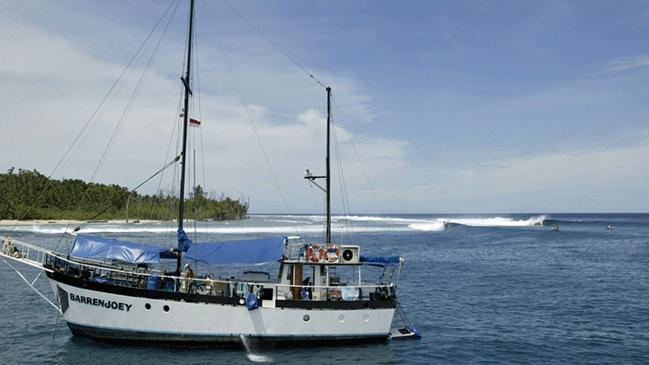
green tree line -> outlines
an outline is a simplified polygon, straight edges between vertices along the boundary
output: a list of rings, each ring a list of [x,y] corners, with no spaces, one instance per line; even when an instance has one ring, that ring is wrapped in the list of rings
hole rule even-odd
[[[146,195],[131,192],[125,187],[113,184],[109,185],[87,182],[77,179],[68,179],[58,180],[49,178],[35,170],[11,169],[0,175],[0,219],[63,219],[86,220],[105,210],[97,219],[124,219],[128,216],[131,220],[139,219],[169,220],[176,219],[179,199],[168,194]],[[226,197],[213,197],[206,194],[201,186],[197,186],[185,202],[185,217],[189,219],[206,220],[227,220],[242,219],[246,217],[248,209],[248,203]]]

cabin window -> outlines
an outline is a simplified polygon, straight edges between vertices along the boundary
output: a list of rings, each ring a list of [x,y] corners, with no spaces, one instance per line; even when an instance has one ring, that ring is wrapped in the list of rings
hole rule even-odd
[[[292,278],[293,274],[293,266],[291,265],[289,266],[287,266],[286,274],[286,280],[290,282]]]

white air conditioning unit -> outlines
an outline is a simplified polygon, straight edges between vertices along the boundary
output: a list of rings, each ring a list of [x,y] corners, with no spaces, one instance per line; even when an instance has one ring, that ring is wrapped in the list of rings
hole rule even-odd
[[[340,247],[340,262],[344,264],[354,264],[359,263],[360,257],[360,246],[345,245]]]

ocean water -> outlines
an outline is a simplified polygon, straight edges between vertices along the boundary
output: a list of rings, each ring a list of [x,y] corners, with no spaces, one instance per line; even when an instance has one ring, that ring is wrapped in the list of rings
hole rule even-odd
[[[8,266],[0,261],[0,334],[0,362],[5,363],[124,363],[243,364],[256,362],[330,364],[334,363],[385,364],[483,363],[488,364],[597,364],[607,363],[649,364],[649,214],[524,214],[520,215],[432,215],[336,216],[333,221],[334,237],[347,243],[361,243],[363,253],[374,255],[402,255],[406,260],[398,289],[399,301],[424,338],[413,341],[393,341],[376,345],[254,350],[178,349],[138,346],[114,346],[72,336],[58,314],[24,284]],[[187,231],[200,241],[298,234],[310,240],[322,238],[322,216],[258,215],[239,222],[198,223]],[[102,223],[88,226],[85,232],[170,245],[174,244],[175,228],[171,223],[124,224]],[[70,242],[61,234],[70,227],[49,224],[0,228],[0,236],[9,232],[16,238],[65,251]],[[41,277],[35,285],[51,297],[46,281]],[[30,279],[35,277],[36,271],[22,268]],[[558,224],[561,230],[555,233],[551,227]],[[607,230],[607,225],[615,225],[615,230]]]

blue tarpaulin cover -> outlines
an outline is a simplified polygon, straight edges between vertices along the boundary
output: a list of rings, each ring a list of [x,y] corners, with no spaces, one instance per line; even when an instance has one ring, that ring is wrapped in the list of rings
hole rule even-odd
[[[401,257],[397,256],[367,256],[361,255],[360,258],[360,262],[370,263],[389,264],[394,264],[399,263]]]
[[[78,235],[70,254],[71,256],[101,261],[110,260],[117,260],[129,263],[160,263],[160,254],[170,249],[149,245],[129,242],[97,236],[85,235]]]
[[[193,242],[192,241],[187,235],[183,229],[179,229],[177,230],[178,236],[178,250],[184,252],[186,252],[191,246]]]
[[[238,264],[259,264],[279,260],[283,257],[283,247],[286,237],[272,238],[245,240],[228,241],[209,243],[194,243],[188,250],[185,256],[185,259],[211,264],[231,265]]]

